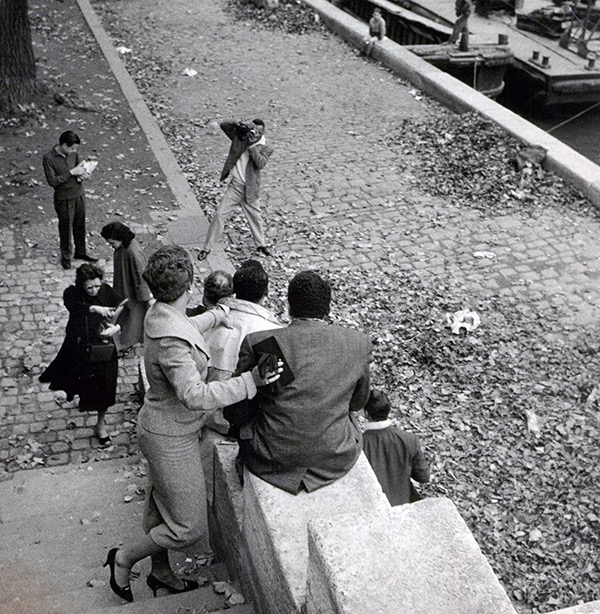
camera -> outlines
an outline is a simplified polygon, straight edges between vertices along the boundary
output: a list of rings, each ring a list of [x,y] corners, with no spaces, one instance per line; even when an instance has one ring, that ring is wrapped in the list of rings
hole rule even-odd
[[[254,123],[245,121],[239,121],[238,126],[242,137],[250,139],[255,139],[258,135],[258,131],[257,127]]]

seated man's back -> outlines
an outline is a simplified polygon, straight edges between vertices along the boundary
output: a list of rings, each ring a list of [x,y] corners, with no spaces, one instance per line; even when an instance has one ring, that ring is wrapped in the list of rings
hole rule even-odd
[[[370,341],[364,333],[327,324],[323,319],[329,312],[330,292],[329,285],[314,272],[299,273],[292,281],[288,293],[292,323],[287,328],[250,334],[242,344],[237,371],[245,371],[258,363],[259,357],[253,346],[271,336],[275,339],[295,379],[285,386],[278,384],[261,389],[257,397],[260,409],[253,427],[253,437],[243,454],[249,470],[268,482],[289,492],[296,493],[303,489],[310,491],[330,483],[346,474],[352,467],[360,454],[362,443],[360,433],[349,412],[361,410],[369,395],[369,367]]]

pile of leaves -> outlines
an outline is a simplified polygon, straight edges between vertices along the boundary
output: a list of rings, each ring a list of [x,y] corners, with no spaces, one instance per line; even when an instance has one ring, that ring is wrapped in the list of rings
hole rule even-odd
[[[512,296],[490,296],[474,299],[456,279],[424,279],[383,258],[375,275],[347,267],[320,271],[334,287],[333,322],[367,331],[373,342],[372,385],[384,389],[392,399],[396,422],[419,435],[433,468],[432,482],[421,490],[427,496],[450,496],[520,612],[544,612],[600,598],[600,571],[597,566],[599,522],[595,503],[600,499],[599,405],[600,333],[565,324],[568,319],[560,308],[530,309]],[[510,161],[522,145],[476,114],[456,115],[439,107],[434,116],[402,123],[389,139],[389,145],[409,155],[411,172],[420,188],[464,206],[495,214],[504,212],[530,214],[551,206],[576,209],[579,214],[588,214],[583,197],[550,172],[521,175]],[[219,194],[215,179],[191,152],[197,126],[167,113],[148,76],[148,62],[135,64],[126,57],[130,69],[149,97],[157,118],[204,208],[212,210]],[[277,234],[276,254],[266,264],[271,280],[270,307],[286,321],[286,287],[298,267],[298,255],[285,248],[300,236],[307,238],[307,245],[326,245],[325,225],[285,215],[275,215],[269,220]],[[287,7],[298,17],[301,5],[280,0],[279,10],[269,13],[240,0],[229,0],[228,9],[239,19],[290,32],[280,26]],[[234,262],[251,249],[244,217],[236,213],[228,224],[226,248]],[[446,314],[468,307],[480,314],[482,325],[470,334],[453,335],[446,325]]]
[[[333,322],[367,331],[373,342],[372,385],[386,391],[392,399],[394,420],[401,426],[419,435],[432,466],[432,482],[420,490],[427,496],[448,496],[454,501],[493,568],[520,612],[546,612],[582,601],[599,599],[600,573],[597,562],[600,524],[597,506],[600,495],[600,411],[599,401],[600,333],[562,324],[565,314],[555,308],[537,311],[526,308],[513,297],[490,297],[470,302],[459,284],[440,280],[424,281],[410,272],[379,273],[374,277],[361,272],[321,270],[334,288]],[[472,333],[455,335],[446,324],[446,314],[465,308],[476,310],[483,324]],[[272,270],[273,297],[285,297],[285,288],[293,272],[282,255]],[[273,300],[270,306],[285,318],[285,302]]]
[[[589,202],[574,188],[552,173],[544,171],[540,168],[527,168],[518,173],[515,167],[515,158],[518,151],[524,149],[524,145],[488,119],[475,112],[456,114],[440,106],[435,116],[417,120],[411,119],[402,121],[389,137],[388,144],[407,153],[417,154],[419,163],[415,170],[420,188],[433,195],[451,199],[454,204],[464,205],[492,214],[515,212],[540,212],[551,206],[566,207],[578,212],[589,211]]]
[[[277,8],[270,10],[259,8],[252,2],[248,0],[228,0],[225,8],[235,19],[245,22],[251,21],[268,30],[281,31],[290,34],[296,34],[300,35],[317,31],[326,31],[317,13],[299,0],[279,0]]]

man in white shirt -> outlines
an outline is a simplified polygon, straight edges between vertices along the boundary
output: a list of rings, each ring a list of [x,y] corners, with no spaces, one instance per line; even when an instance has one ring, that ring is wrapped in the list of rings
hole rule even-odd
[[[251,122],[245,121],[225,121],[220,124],[221,128],[231,140],[231,146],[221,176],[221,182],[231,176],[222,200],[211,221],[204,245],[198,255],[198,260],[204,260],[210,252],[213,244],[219,240],[223,232],[225,219],[231,214],[234,207],[239,204],[244,212],[258,251],[266,256],[271,255],[266,243],[259,198],[261,169],[263,169],[274,150],[266,144],[264,120],[256,119]]]

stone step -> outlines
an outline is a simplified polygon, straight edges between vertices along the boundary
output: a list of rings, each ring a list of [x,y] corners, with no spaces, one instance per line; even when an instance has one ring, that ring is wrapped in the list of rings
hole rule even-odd
[[[124,604],[109,588],[109,570],[103,567],[109,549],[141,536],[144,502],[145,466],[138,458],[90,463],[85,465],[26,471],[15,475],[13,479],[0,483],[0,614],[72,614],[109,611]],[[140,578],[131,583],[136,602],[132,605],[148,612],[176,612],[180,602],[198,613],[218,611],[225,607],[225,597],[213,590],[212,582],[229,580],[225,564],[195,565],[190,576],[184,573],[195,561],[191,552],[170,552],[170,559],[174,570],[191,579],[205,577],[205,585],[196,591],[180,595],[153,596],[145,581],[150,569],[150,560],[146,559],[134,567]],[[175,599],[172,606],[165,607],[165,599]]]
[[[126,614],[162,614],[180,612],[189,612],[206,613],[221,612],[227,608],[224,595],[216,593],[210,585],[185,593],[174,595],[161,595],[160,591],[155,599],[142,579],[131,583],[135,601],[131,604],[125,602],[111,592],[108,585],[74,591],[50,594],[33,599],[20,597],[0,605],[0,614],[115,614],[119,613]],[[244,604],[226,609],[233,614],[252,614],[253,610],[250,604]]]

